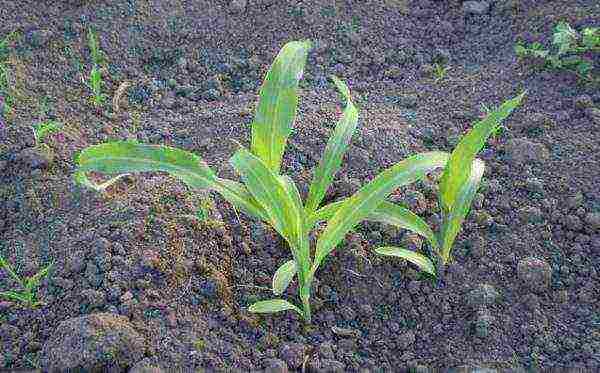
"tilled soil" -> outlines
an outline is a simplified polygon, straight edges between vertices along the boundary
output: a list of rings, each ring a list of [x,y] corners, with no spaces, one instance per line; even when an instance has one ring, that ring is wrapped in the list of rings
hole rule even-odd
[[[4,58],[11,88],[0,96],[14,98],[14,108],[0,120],[0,252],[24,275],[31,275],[48,263],[55,262],[38,295],[47,304],[34,311],[0,300],[0,368],[59,370],[70,368],[142,371],[209,369],[220,370],[399,371],[412,367],[422,372],[455,367],[486,367],[500,371],[569,367],[600,371],[600,92],[568,72],[545,71],[517,60],[512,47],[518,39],[549,43],[553,26],[563,18],[576,28],[600,25],[600,7],[597,1],[498,0],[487,2],[383,0],[379,1],[194,1],[159,0],[57,1],[0,1],[0,36],[21,31]],[[258,317],[247,312],[248,304],[269,297],[270,280],[277,267],[292,255],[272,229],[237,213],[217,195],[187,190],[183,183],[158,173],[126,177],[100,194],[73,184],[74,156],[86,146],[109,140],[135,138],[143,142],[173,145],[198,154],[223,177],[238,178],[227,162],[239,143],[247,145],[259,84],[278,50],[287,41],[307,38],[315,42],[301,86],[300,108],[283,166],[304,192],[340,112],[340,100],[326,76],[335,74],[347,81],[360,109],[359,128],[327,200],[347,197],[382,170],[412,154],[433,149],[449,150],[483,113],[482,103],[492,108],[526,88],[528,96],[479,155],[487,163],[484,180],[441,281],[435,284],[423,279],[412,265],[374,255],[372,249],[384,243],[419,249],[424,243],[412,234],[373,223],[360,224],[319,271],[314,293],[315,314],[312,326],[307,326],[293,313]],[[90,90],[80,81],[92,68],[86,37],[88,28],[97,30],[105,59],[102,69],[109,101],[99,111],[89,102]],[[436,184],[433,177],[393,193],[392,200],[405,203],[432,225],[438,224]],[[36,146],[30,125],[51,118],[66,124],[64,134],[49,135],[46,147]],[[438,82],[431,75],[432,64],[442,60],[451,68]],[[111,99],[123,81],[130,82],[115,113]],[[16,285],[0,270],[0,291]],[[207,215],[203,222],[190,218],[200,205]],[[292,284],[286,295],[295,300],[296,287]]]

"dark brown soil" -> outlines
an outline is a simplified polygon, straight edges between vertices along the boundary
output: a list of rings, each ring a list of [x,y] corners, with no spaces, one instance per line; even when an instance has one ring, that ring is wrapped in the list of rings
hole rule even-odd
[[[57,354],[81,354],[80,368],[141,370],[150,366],[168,371],[205,368],[223,370],[398,371],[412,367],[425,371],[463,366],[515,371],[575,367],[600,372],[600,94],[597,87],[584,84],[569,72],[542,71],[532,64],[517,61],[513,47],[518,38],[549,44],[553,26],[563,18],[576,28],[600,25],[600,6],[597,1],[494,0],[483,14],[468,14],[462,1],[396,0],[227,1],[218,0],[0,1],[0,38],[20,30],[5,59],[11,88],[0,95],[14,98],[14,108],[0,120],[0,251],[24,275],[31,275],[51,261],[56,264],[38,294],[47,305],[33,311],[0,299],[0,369],[66,369]],[[287,41],[308,38],[315,42],[302,85],[300,109],[283,168],[305,189],[340,112],[339,98],[325,78],[332,73],[346,80],[360,107],[359,128],[328,198],[345,197],[385,168],[415,152],[437,149],[449,150],[482,113],[482,105],[495,106],[526,88],[527,99],[504,124],[507,129],[490,141],[480,156],[487,164],[483,187],[455,245],[454,260],[438,285],[431,284],[405,263],[375,256],[371,249],[383,243],[422,245],[412,234],[375,224],[361,224],[318,272],[314,323],[308,328],[293,314],[259,317],[246,312],[249,303],[270,297],[268,289],[274,270],[291,256],[284,244],[271,229],[240,214],[216,195],[189,191],[181,182],[156,173],[125,178],[101,194],[72,184],[75,153],[89,145],[116,139],[136,138],[142,142],[168,144],[197,153],[222,176],[237,178],[227,161],[238,143],[248,144],[250,124],[260,82],[278,50]],[[86,39],[88,27],[97,30],[106,61],[102,66],[109,101],[99,111],[89,102],[90,91],[81,81],[92,66]],[[404,201],[431,223],[437,222],[435,184],[423,182],[395,192],[394,199]],[[65,124],[65,133],[48,136],[46,148],[35,146],[31,124],[53,118]],[[76,318],[98,313],[103,321],[119,314],[118,339],[98,337],[89,320]],[[432,64],[443,59],[449,67],[446,77],[436,83],[429,73]],[[112,96],[124,80],[131,83],[114,113]],[[82,328],[71,351],[59,340],[74,328]],[[195,212],[200,204],[210,213],[203,223],[180,216]],[[16,286],[0,269],[0,292]],[[92,343],[79,337],[97,338],[99,356],[86,356]],[[139,346],[121,346],[143,338],[143,360],[125,359],[142,354]],[[295,300],[295,286],[287,294]]]

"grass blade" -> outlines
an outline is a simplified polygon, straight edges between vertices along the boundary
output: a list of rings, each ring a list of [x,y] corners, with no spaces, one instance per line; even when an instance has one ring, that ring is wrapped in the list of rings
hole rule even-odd
[[[347,200],[329,221],[325,230],[319,238],[317,244],[313,271],[344,237],[348,231],[361,221],[368,217],[384,200],[394,190],[399,187],[417,181],[436,168],[444,167],[448,159],[448,154],[443,152],[427,152],[412,156],[400,162],[384,171]]]
[[[333,134],[329,139],[322,158],[316,170],[310,187],[306,205],[306,209],[307,213],[312,213],[317,209],[334,177],[341,165],[343,156],[347,149],[357,126],[358,120],[358,111],[352,102],[349,90],[345,83],[333,75],[332,78],[339,91],[346,98],[346,107],[341,118],[336,126]]]
[[[435,267],[432,261],[427,257],[417,252],[398,247],[380,247],[373,250],[377,253],[381,255],[398,257],[406,260],[418,266],[422,270],[430,274],[435,277],[436,276]]]
[[[526,92],[524,92],[514,98],[506,101],[497,109],[491,112],[482,120],[476,123],[470,131],[465,135],[461,139],[453,151],[441,177],[439,190],[440,196],[440,203],[443,213],[447,213],[452,209],[458,198],[459,192],[468,179],[471,169],[467,165],[472,164],[476,154],[482,149],[489,136],[496,130],[502,120],[509,116],[512,111],[520,104]]]
[[[29,290],[30,290],[34,289],[38,287],[42,279],[43,278],[48,275],[49,272],[53,265],[52,263],[51,263],[33,276],[27,279],[25,283],[25,288]]]
[[[276,295],[281,295],[287,288],[293,279],[297,272],[296,264],[294,260],[290,260],[281,265],[274,274],[272,282],[273,293]]]
[[[249,307],[249,312],[256,313],[275,313],[290,310],[294,310],[303,317],[303,312],[299,308],[293,304],[283,299],[272,299],[270,300],[260,301],[253,304]]]
[[[265,79],[260,90],[260,97],[252,127],[251,149],[253,154],[259,157],[273,173],[279,174],[280,166],[286,143],[292,129],[296,114],[298,99],[297,88],[305,66],[308,52],[311,47],[311,43],[307,41],[294,41],[286,44],[278,54],[266,75]]]
[[[6,299],[18,301],[25,303],[29,303],[30,302],[30,298],[20,293],[13,291],[8,291],[4,292],[0,292],[0,297],[4,297]]]
[[[472,164],[472,166],[469,179],[462,186],[458,193],[456,202],[453,206],[449,213],[444,216],[442,226],[440,233],[441,238],[442,250],[441,256],[445,265],[449,260],[451,248],[465,218],[468,213],[472,201],[482,178],[484,171],[484,162],[476,158]]]
[[[75,181],[85,183],[85,173],[92,171],[107,174],[117,174],[161,171],[166,172],[182,181],[192,189],[206,189],[214,186],[216,177],[212,170],[195,154],[175,148],[162,145],[149,145],[126,141],[120,141],[90,146],[82,151],[76,160],[78,167],[74,176]]]

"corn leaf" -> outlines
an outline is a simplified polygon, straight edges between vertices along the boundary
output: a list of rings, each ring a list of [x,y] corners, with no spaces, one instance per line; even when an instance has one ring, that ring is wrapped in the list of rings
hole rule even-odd
[[[149,145],[128,141],[120,141],[90,146],[82,151],[76,160],[78,167],[74,175],[75,182],[91,185],[84,174],[91,171],[107,174],[117,174],[159,171],[166,172],[182,181],[192,189],[206,189],[214,186],[216,177],[212,170],[195,154],[179,149],[162,145]]]
[[[294,260],[290,260],[281,265],[277,270],[273,277],[272,283],[273,293],[276,295],[281,295],[287,288],[293,279],[297,272],[296,264]]]
[[[283,299],[272,299],[270,300],[260,301],[253,304],[249,307],[249,311],[253,313],[273,313],[280,312],[288,310],[294,310],[303,317],[303,312],[299,308],[293,304]]]
[[[440,234],[441,236],[442,251],[441,255],[445,265],[449,261],[450,251],[455,239],[468,212],[475,194],[482,178],[484,171],[484,162],[476,158],[472,165],[469,179],[462,186],[458,193],[456,202],[450,212],[444,216]]]
[[[426,222],[421,218],[410,210],[398,205],[385,201],[379,205],[377,209],[367,216],[367,220],[396,226],[418,234],[428,240],[434,250],[438,250],[439,246],[438,241],[434,233]]]
[[[448,159],[448,154],[443,152],[429,152],[417,154],[401,161],[384,171],[348,199],[329,220],[326,228],[319,238],[316,249],[313,271],[355,225],[369,216],[385,199],[392,192],[399,187],[417,181],[436,168],[445,166]]]
[[[348,87],[340,80],[333,75],[332,78],[339,91],[346,98],[346,107],[341,118],[336,126],[333,134],[329,139],[322,158],[316,170],[310,187],[306,205],[306,209],[307,213],[311,213],[317,209],[323,198],[335,174],[339,169],[341,165],[343,156],[347,149],[357,126],[358,120],[358,111],[352,101]]]
[[[217,178],[213,186],[213,189],[222,195],[224,199],[231,203],[231,204],[245,213],[253,217],[267,222],[269,219],[265,211],[254,199],[243,184],[227,179]]]
[[[435,267],[432,261],[427,257],[417,252],[398,247],[379,247],[374,250],[377,254],[388,256],[392,256],[402,258],[418,266],[422,270],[432,275],[432,276],[436,276]]]
[[[54,264],[50,264],[33,276],[27,279],[25,283],[25,288],[26,288],[30,290],[35,288],[38,287],[42,279],[43,278],[48,275],[49,272],[53,265]]]
[[[280,166],[286,143],[292,129],[296,114],[298,99],[297,88],[305,66],[308,52],[311,47],[311,43],[307,41],[294,41],[286,44],[280,51],[266,75],[265,79],[260,90],[260,97],[252,127],[251,149],[253,154],[260,158],[274,174],[279,174]]]
[[[299,195],[292,182],[285,178],[281,178],[268,169],[264,162],[244,148],[240,148],[229,161],[242,177],[248,190],[265,211],[273,228],[285,238],[289,245],[295,260],[301,269],[309,267],[307,255],[308,249],[308,241],[305,233],[303,207],[298,205]],[[304,280],[304,271],[300,271],[300,281]]]
[[[459,191],[469,178],[470,171],[470,167],[464,166],[472,164],[476,154],[482,149],[489,136],[496,130],[502,120],[509,116],[512,111],[520,104],[526,92],[524,92],[514,98],[506,101],[497,109],[491,112],[482,120],[476,123],[470,131],[465,135],[461,139],[453,151],[441,177],[439,189],[440,197],[440,203],[443,213],[448,213],[453,207],[457,201],[459,195]]]
[[[30,302],[30,298],[22,293],[17,292],[13,291],[7,291],[5,292],[0,292],[0,297],[4,297],[5,299],[14,300],[26,303]]]

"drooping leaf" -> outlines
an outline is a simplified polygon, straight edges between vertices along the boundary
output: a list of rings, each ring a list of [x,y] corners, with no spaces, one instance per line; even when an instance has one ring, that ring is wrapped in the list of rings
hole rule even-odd
[[[443,152],[427,152],[412,156],[398,163],[384,171],[373,180],[364,186],[346,201],[328,221],[326,228],[319,238],[317,244],[313,271],[321,262],[335,247],[353,227],[366,218],[398,187],[412,183],[422,178],[429,172],[445,165],[448,159],[448,154]]]
[[[432,276],[436,276],[435,267],[433,263],[428,257],[417,252],[398,247],[388,246],[390,247],[380,247],[373,250],[377,253],[381,255],[392,256],[402,258],[418,266],[422,270],[432,275]]]
[[[27,303],[31,300],[30,299],[29,297],[23,293],[21,293],[13,291],[6,291],[4,292],[0,292],[0,297],[4,297],[6,299],[18,301],[22,302]]]
[[[439,246],[438,241],[434,233],[426,222],[417,215],[408,209],[390,202],[384,201],[368,216],[367,220],[393,225],[410,231],[418,234],[428,240],[434,250],[438,250]]]
[[[469,179],[470,169],[469,165],[473,162],[475,156],[483,147],[488,138],[497,128],[500,124],[521,102],[526,92],[524,92],[514,98],[506,101],[497,109],[487,114],[485,118],[475,124],[471,130],[465,135],[461,139],[453,151],[441,177],[439,189],[440,204],[442,208],[442,212],[446,213],[452,209],[458,198],[459,191],[465,182]]]
[[[281,295],[287,288],[293,279],[297,272],[296,264],[294,260],[290,260],[281,265],[274,274],[272,282],[273,293],[276,295]]]
[[[296,114],[298,99],[297,88],[305,66],[308,52],[311,47],[311,43],[307,41],[295,41],[285,44],[278,54],[266,75],[265,79],[260,90],[260,97],[252,127],[252,134],[251,147],[252,153],[261,159],[273,173],[279,174],[280,166],[286,143],[292,129]]]
[[[369,214],[365,220],[375,222],[392,225],[409,230],[420,235],[429,241],[432,247],[436,250],[439,248],[439,243],[434,233],[425,221],[417,215],[404,207],[397,205],[387,201],[383,201],[374,211]],[[330,219],[341,207],[348,199],[344,199],[327,205],[316,211],[311,217],[310,221],[313,225],[318,221],[324,221]]]
[[[444,216],[440,233],[442,249],[441,255],[444,265],[450,260],[450,252],[455,239],[468,212],[475,194],[482,178],[484,171],[484,162],[476,158],[472,164],[470,176],[466,183],[463,184],[459,190],[456,201],[449,213]]]
[[[74,175],[75,182],[92,185],[84,174],[92,171],[107,174],[117,174],[159,171],[166,172],[182,181],[192,189],[206,189],[213,186],[216,177],[211,169],[195,154],[179,149],[162,145],[150,145],[127,141],[119,141],[90,146],[82,151],[76,159],[78,167]]]
[[[303,312],[299,308],[293,304],[283,299],[272,299],[270,300],[260,301],[253,304],[249,307],[249,311],[253,313],[275,313],[284,311],[288,310],[292,310],[296,311],[299,315],[303,316]]]
[[[339,91],[346,98],[346,107],[341,118],[336,126],[333,134],[329,139],[322,158],[314,174],[306,204],[306,209],[307,213],[312,213],[317,209],[334,177],[335,174],[340,168],[343,156],[349,145],[358,123],[358,111],[352,101],[348,87],[340,80],[333,75],[332,78]]]

